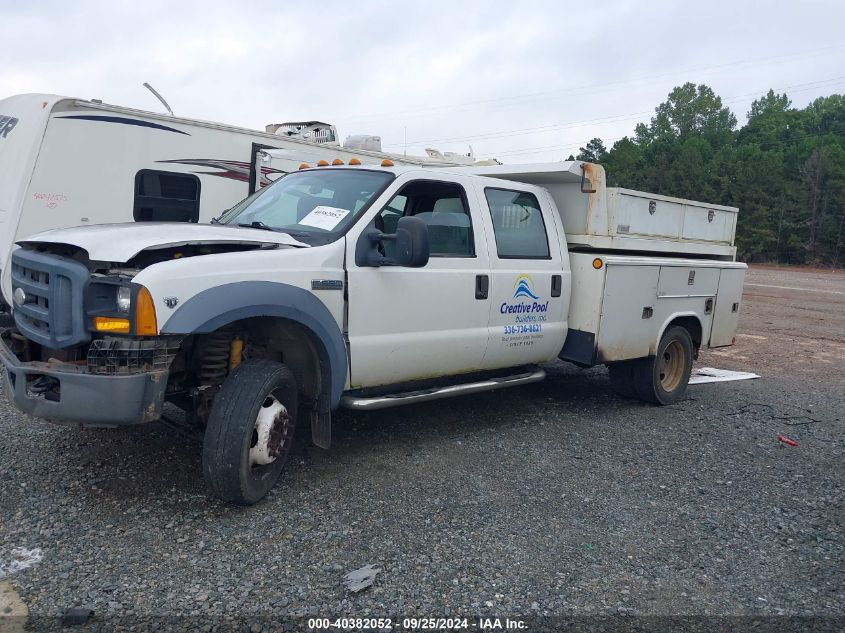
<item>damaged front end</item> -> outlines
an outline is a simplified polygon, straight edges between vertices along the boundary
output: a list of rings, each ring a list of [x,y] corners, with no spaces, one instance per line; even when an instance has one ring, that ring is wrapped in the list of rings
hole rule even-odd
[[[70,350],[49,350],[28,340],[14,327],[0,333],[0,360],[5,368],[4,388],[8,396],[19,409],[34,416],[57,422],[98,426],[132,425],[154,421],[160,418],[168,382],[169,368],[179,346],[178,337],[156,337],[142,340],[109,338],[94,339],[90,344]]]
[[[34,416],[59,422],[99,426],[138,424],[160,419],[171,366],[183,337],[157,336],[154,323],[145,336],[134,336],[144,331],[138,317],[128,306],[139,298],[139,287],[131,282],[131,271],[104,270],[80,255],[22,249],[13,253],[12,275],[15,326],[0,333],[0,360],[6,369],[5,388],[8,396],[19,409]],[[107,326],[126,324],[125,336],[98,330],[104,322]],[[124,297],[127,306],[122,311],[120,297]]]
[[[140,424],[160,419],[164,402],[169,401],[189,412],[192,422],[204,426],[215,393],[230,367],[230,347],[244,342],[231,331],[201,337],[160,335],[154,301],[149,289],[133,281],[142,270],[172,261],[212,255],[300,246],[290,236],[252,229],[206,226],[106,226],[50,232],[21,242],[11,258],[11,290],[14,326],[0,334],[0,360],[6,369],[5,385],[8,396],[23,412],[52,421],[97,426]],[[218,341],[213,337],[225,335],[225,340]]]

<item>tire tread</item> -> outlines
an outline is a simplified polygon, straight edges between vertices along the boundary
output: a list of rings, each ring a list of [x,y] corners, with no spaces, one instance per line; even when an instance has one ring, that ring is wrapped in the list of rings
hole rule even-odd
[[[244,421],[244,414],[255,408],[259,398],[263,399],[275,386],[287,384],[287,388],[296,394],[296,380],[291,370],[285,364],[264,359],[244,361],[231,372],[215,397],[203,444],[203,474],[210,493],[226,502],[248,505],[257,502],[267,491],[256,497],[256,491],[249,490],[240,476],[241,447],[244,439],[244,423],[253,423],[253,418]],[[285,403],[296,419],[296,404]]]
[[[655,373],[656,356],[641,359],[634,361],[633,370],[633,384],[637,399],[659,405],[671,404],[681,399],[685,393],[692,365],[694,350],[691,336],[685,327],[675,325],[668,328],[661,339],[657,349],[659,355],[671,340],[679,340],[682,344],[687,355],[685,367],[685,376],[678,388],[672,393],[664,392]]]

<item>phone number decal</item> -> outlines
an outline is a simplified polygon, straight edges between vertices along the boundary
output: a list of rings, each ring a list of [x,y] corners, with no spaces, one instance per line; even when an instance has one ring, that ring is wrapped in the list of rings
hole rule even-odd
[[[517,334],[538,333],[542,332],[542,325],[535,323],[532,324],[504,325],[504,334]]]

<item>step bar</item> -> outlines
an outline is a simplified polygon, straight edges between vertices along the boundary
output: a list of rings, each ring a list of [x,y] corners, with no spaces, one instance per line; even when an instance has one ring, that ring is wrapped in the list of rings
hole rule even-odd
[[[437,400],[455,396],[472,394],[528,384],[538,382],[544,379],[547,374],[541,367],[528,372],[508,376],[491,378],[483,380],[461,384],[379,396],[375,397],[363,397],[352,395],[344,395],[341,400],[341,405],[349,409],[369,411],[397,406]]]

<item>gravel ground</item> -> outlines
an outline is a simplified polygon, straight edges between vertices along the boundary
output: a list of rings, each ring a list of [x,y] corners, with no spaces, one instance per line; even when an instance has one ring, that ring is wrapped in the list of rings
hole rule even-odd
[[[764,379],[691,387],[688,399],[668,409],[648,406],[611,395],[604,369],[579,370],[564,363],[551,365],[546,382],[505,392],[374,413],[339,413],[331,452],[300,446],[278,487],[264,503],[242,510],[207,499],[201,476],[199,447],[163,426],[112,431],[63,428],[28,419],[0,400],[0,565],[15,547],[42,548],[43,560],[10,577],[30,612],[30,629],[58,627],[55,618],[64,607],[91,607],[96,616],[79,630],[162,628],[276,630],[293,618],[315,616],[581,616],[600,615],[845,616],[845,567],[843,563],[843,430],[845,426],[845,275],[833,275],[812,292],[809,278],[822,272],[753,270],[748,282],[799,288],[791,291],[748,285],[737,346],[704,354],[699,365],[758,371]],[[345,573],[371,563],[381,569],[373,587],[354,595],[340,584]],[[797,448],[777,441],[779,433],[795,439]]]

